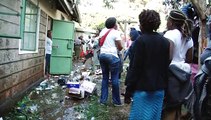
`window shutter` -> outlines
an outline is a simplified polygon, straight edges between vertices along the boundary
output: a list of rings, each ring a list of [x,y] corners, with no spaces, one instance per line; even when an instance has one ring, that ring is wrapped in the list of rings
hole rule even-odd
[[[21,13],[22,9],[21,5],[21,1],[13,0],[1,0],[0,5],[0,37],[17,38],[21,38]]]

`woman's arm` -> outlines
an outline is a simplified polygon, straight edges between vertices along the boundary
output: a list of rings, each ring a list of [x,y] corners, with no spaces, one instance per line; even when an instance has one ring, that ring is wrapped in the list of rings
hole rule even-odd
[[[192,47],[190,48],[189,48],[186,54],[186,58],[185,62],[188,63],[192,63],[193,57],[193,47]]]
[[[174,45],[173,40],[172,42],[169,38],[168,40],[170,44],[169,51],[169,60],[171,61],[173,59],[173,55]]]
[[[122,40],[117,40],[119,41],[115,41],[116,46],[119,52],[120,51],[124,48],[123,47],[121,41]]]

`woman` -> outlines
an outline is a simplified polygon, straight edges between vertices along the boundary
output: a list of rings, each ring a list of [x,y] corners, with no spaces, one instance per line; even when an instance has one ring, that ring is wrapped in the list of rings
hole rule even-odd
[[[99,59],[103,77],[102,81],[101,92],[100,103],[103,104],[107,104],[108,95],[108,91],[109,79],[111,79],[112,89],[112,99],[114,106],[121,106],[122,104],[120,99],[119,84],[120,63],[120,59],[118,56],[118,51],[121,51],[123,47],[122,48],[120,33],[121,32],[117,31],[117,22],[116,18],[112,17],[109,17],[105,22],[105,28],[101,31],[99,36],[100,38],[104,36],[105,40],[102,45],[100,49]]]
[[[82,42],[83,36],[79,36],[77,40],[76,38],[74,45],[74,49],[77,62],[81,57],[80,54],[81,53],[83,49],[82,45],[83,47]]]
[[[129,120],[135,120],[139,119],[144,120],[160,120],[164,96],[164,90],[166,86],[167,76],[168,72],[168,68],[170,61],[170,44],[168,40],[155,31],[158,29],[161,22],[159,13],[153,10],[143,10],[139,16],[140,27],[142,34],[136,41],[134,45],[134,55],[133,59],[130,63],[130,66],[127,77],[127,84],[125,96],[125,103],[130,103],[130,96],[133,100],[129,117]]]
[[[129,35],[130,35],[130,38],[132,42],[130,46],[125,52],[124,61],[125,61],[128,56],[129,56],[129,58],[130,62],[133,56],[133,50],[132,49],[135,41],[140,35],[138,31],[134,28],[132,28]]]
[[[173,53],[172,57],[173,57],[170,65],[174,65],[186,72],[189,73],[191,73],[191,68],[189,64],[186,64],[192,62],[193,45],[193,41],[191,37],[191,21],[186,18],[186,17],[181,11],[177,10],[172,10],[169,15],[167,22],[167,31],[164,35],[164,37],[168,38],[173,44]],[[165,103],[167,105],[164,111],[163,115],[163,119],[166,120],[178,120],[180,119],[181,109],[181,102],[176,100],[178,98],[179,98],[182,93],[180,93],[176,90],[180,89],[181,84],[178,81],[178,84],[173,87],[169,88],[166,92],[166,96]],[[174,74],[170,74],[169,77],[169,86],[173,79],[170,80],[170,77]],[[188,79],[187,84],[189,84],[189,80]],[[172,90],[175,92],[174,93],[170,91]],[[183,98],[179,99],[182,100]]]
[[[46,59],[45,68],[45,74],[47,77],[48,79],[50,76],[50,62],[52,50],[52,43],[53,45],[52,38],[52,34],[51,30],[48,30],[47,33],[47,35],[45,43],[45,61]]]
[[[133,61],[134,52],[133,47],[136,41],[140,35],[138,31],[135,29],[131,29],[130,34],[130,38],[132,42],[131,46],[130,46],[126,52],[126,54],[124,60],[128,57],[126,56],[129,56],[129,61]],[[126,86],[127,84],[127,79],[128,73],[126,76],[125,83]],[[128,64],[130,65],[127,69],[127,73],[128,71],[129,67],[133,64]]]

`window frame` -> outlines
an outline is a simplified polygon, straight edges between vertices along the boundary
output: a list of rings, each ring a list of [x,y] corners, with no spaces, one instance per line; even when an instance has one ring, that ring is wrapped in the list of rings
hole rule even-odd
[[[39,1],[37,1],[37,5],[35,4],[30,0],[23,0],[23,2],[22,6],[24,6],[23,9],[23,11],[21,17],[22,17],[21,20],[22,24],[21,25],[21,39],[19,39],[19,54],[34,53],[38,53],[39,37],[39,32],[40,18],[40,14]],[[24,44],[22,44],[24,40],[24,33],[35,33],[35,42],[34,40],[35,45],[34,49],[28,49],[24,48],[26,49],[22,48],[22,45]],[[36,15],[36,28],[35,32],[27,31],[25,31],[25,19],[26,15]],[[29,3],[34,5],[37,9],[37,10],[36,14],[27,14],[26,11],[26,2],[30,2]]]

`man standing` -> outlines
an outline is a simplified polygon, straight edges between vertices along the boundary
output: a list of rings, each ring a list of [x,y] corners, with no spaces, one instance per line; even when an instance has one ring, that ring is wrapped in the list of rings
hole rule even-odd
[[[48,30],[47,33],[47,35],[45,43],[45,57],[46,61],[45,68],[45,74],[49,79],[50,73],[50,61],[52,49],[52,34],[51,30]]]

